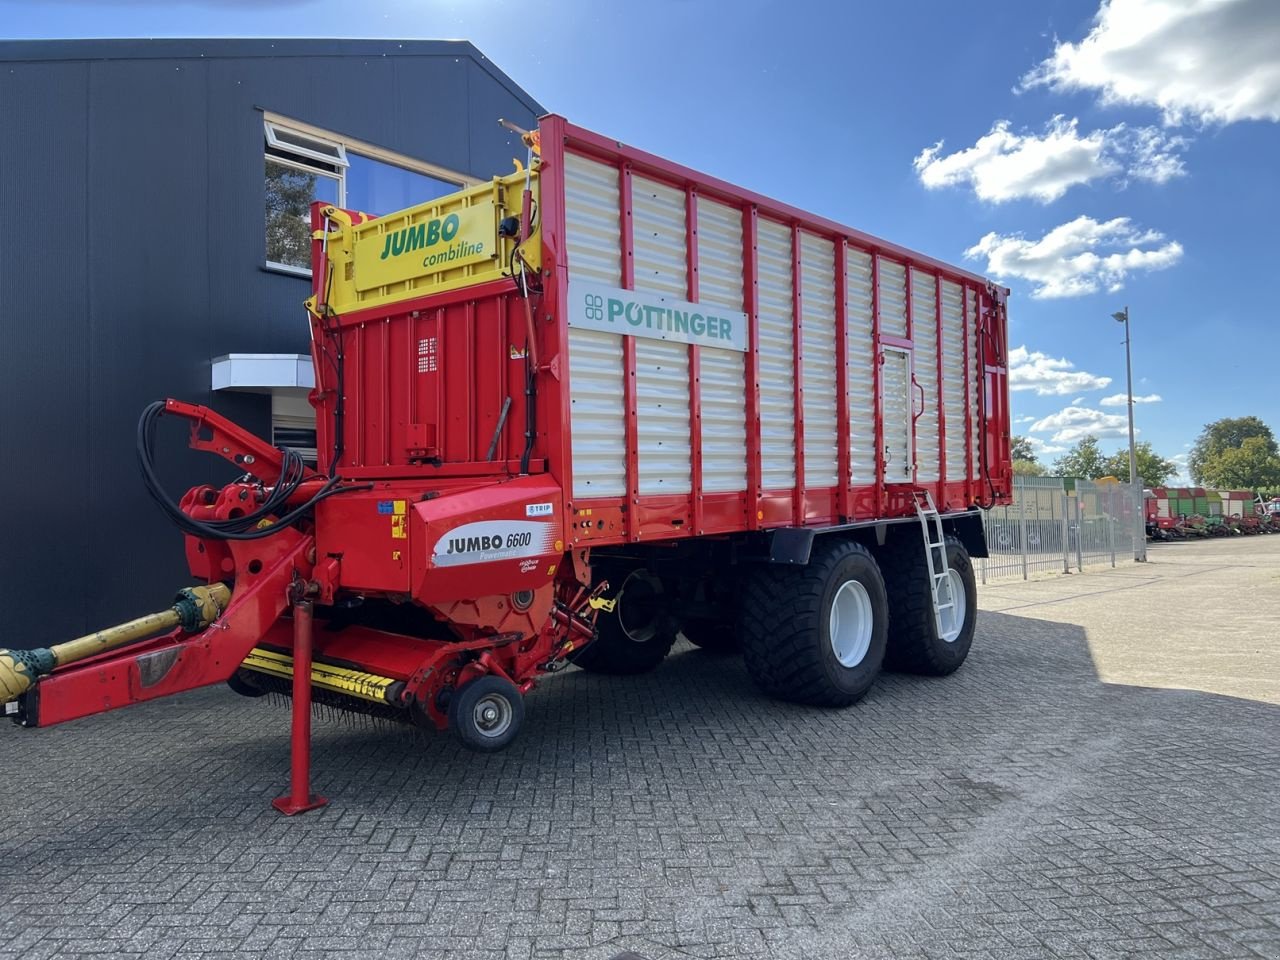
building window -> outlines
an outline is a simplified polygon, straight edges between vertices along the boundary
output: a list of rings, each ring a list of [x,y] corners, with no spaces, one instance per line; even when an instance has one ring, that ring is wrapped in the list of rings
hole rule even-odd
[[[270,266],[304,274],[310,273],[310,203],[323,202],[377,217],[449,194],[476,180],[294,121],[265,115],[265,203],[266,260]]]
[[[272,442],[274,446],[291,448],[299,453],[307,465],[314,467],[317,461],[317,432],[315,412],[304,395],[299,396],[283,392],[272,392]]]

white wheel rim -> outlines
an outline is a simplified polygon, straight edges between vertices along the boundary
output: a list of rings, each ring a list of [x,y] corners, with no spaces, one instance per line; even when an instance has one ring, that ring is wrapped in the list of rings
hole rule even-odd
[[[967,613],[967,598],[963,579],[957,570],[949,567],[946,592],[951,597],[939,596],[940,602],[946,602],[949,598],[953,606],[940,611],[942,631],[941,638],[944,642],[951,643],[957,640],[961,634]]]
[[[874,616],[868,590],[860,583],[851,579],[840,586],[833,597],[829,618],[829,632],[832,649],[838,661],[845,667],[855,667],[864,659],[869,649],[874,625]]]

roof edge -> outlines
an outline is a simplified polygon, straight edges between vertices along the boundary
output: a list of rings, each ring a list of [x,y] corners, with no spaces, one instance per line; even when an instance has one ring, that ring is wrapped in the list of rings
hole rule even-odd
[[[0,40],[0,62],[40,62],[114,60],[175,59],[195,60],[270,57],[346,56],[351,57],[435,56],[467,57],[525,103],[535,115],[546,113],[545,108],[498,67],[468,39],[317,38],[288,38],[176,37],[172,38],[113,38]]]

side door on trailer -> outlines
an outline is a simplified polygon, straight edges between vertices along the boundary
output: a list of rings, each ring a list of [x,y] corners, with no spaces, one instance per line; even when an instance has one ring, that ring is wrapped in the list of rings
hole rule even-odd
[[[913,375],[913,350],[903,346],[882,345],[880,354],[881,374],[880,381],[879,414],[883,427],[884,444],[881,453],[884,469],[885,484],[910,483],[914,481],[913,444],[914,418],[912,389]]]

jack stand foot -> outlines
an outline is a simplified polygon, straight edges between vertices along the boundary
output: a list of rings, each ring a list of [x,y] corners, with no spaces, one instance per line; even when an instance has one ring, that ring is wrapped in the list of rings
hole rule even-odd
[[[319,808],[328,804],[327,798],[313,795],[304,801],[297,803],[291,795],[277,798],[272,801],[272,806],[281,813],[287,816],[291,816]]]

